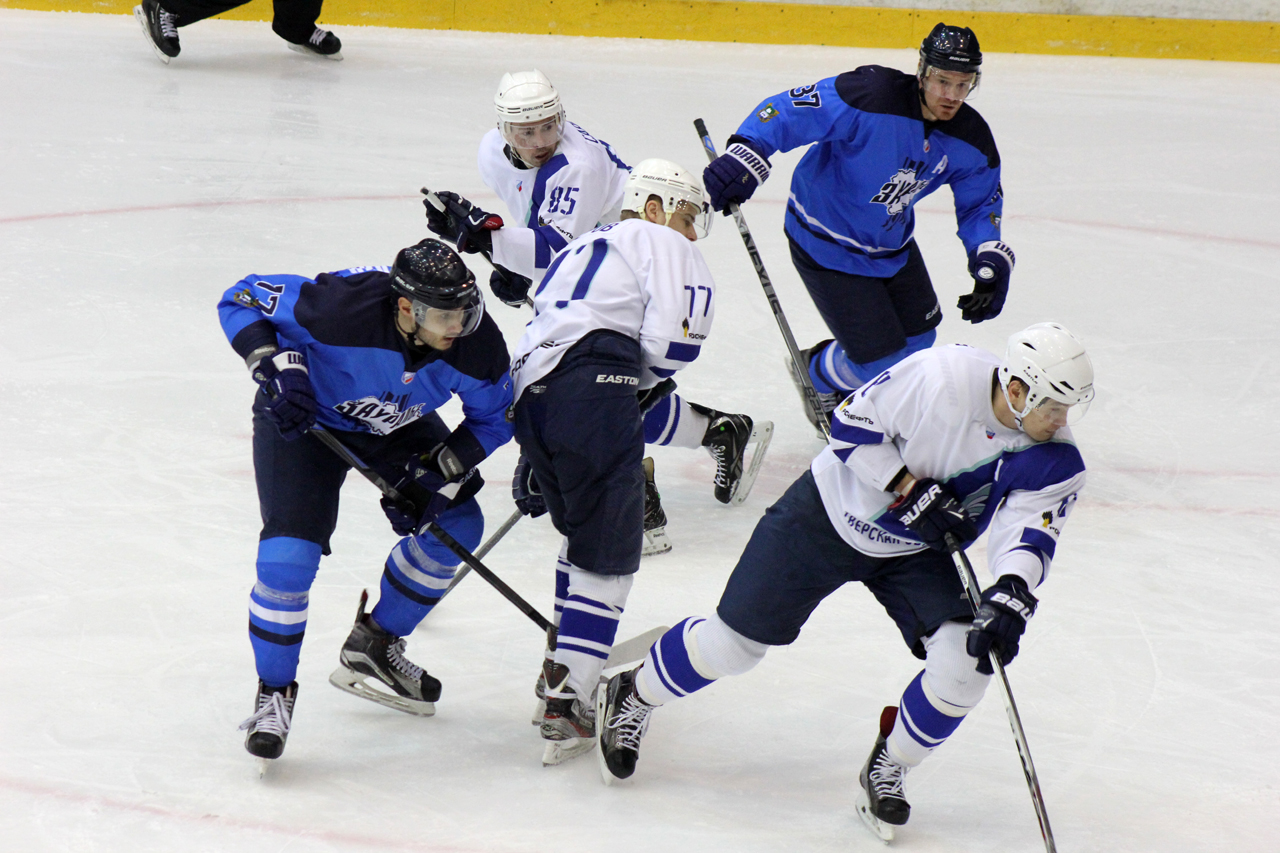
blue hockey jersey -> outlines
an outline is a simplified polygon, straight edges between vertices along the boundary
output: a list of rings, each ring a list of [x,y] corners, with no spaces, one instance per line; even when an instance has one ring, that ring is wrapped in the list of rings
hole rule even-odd
[[[794,170],[785,223],[786,233],[823,267],[860,275],[889,278],[904,266],[907,255],[905,248],[914,233],[914,203],[949,183],[955,199],[958,234],[971,258],[980,243],[1000,239],[1002,204],[999,156],[987,123],[966,103],[949,122],[928,122],[923,119],[916,77],[893,69],[871,65],[779,94],[762,102],[736,132],[766,156],[815,142]]]
[[[317,398],[319,424],[326,428],[386,435],[436,410],[455,394],[461,399],[464,419],[445,442],[470,469],[511,438],[513,431],[505,416],[512,401],[508,352],[500,330],[487,313],[474,333],[457,339],[448,351],[411,348],[394,327],[395,296],[386,267],[363,267],[318,275],[314,280],[298,275],[248,276],[225,292],[218,306],[223,331],[242,358],[267,344],[304,352]]]

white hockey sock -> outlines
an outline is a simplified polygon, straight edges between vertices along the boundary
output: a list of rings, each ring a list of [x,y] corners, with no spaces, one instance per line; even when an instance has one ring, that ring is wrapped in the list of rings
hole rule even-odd
[[[927,654],[925,669],[920,672],[903,693],[895,726],[888,739],[888,750],[895,760],[909,767],[915,767],[947,739],[982,698],[991,677],[977,673],[974,659],[968,655],[965,646],[966,624],[949,622],[924,641]]]
[[[695,617],[685,619],[664,634],[654,646],[636,676],[637,690],[641,698],[649,704],[659,705],[696,691],[727,675],[739,675],[751,669],[763,658],[769,646],[748,639],[727,626],[714,615],[705,620]]]
[[[687,448],[697,448],[702,446],[702,440],[710,423],[710,419],[692,408],[688,402],[674,392],[647,414],[644,423],[646,443],[661,446],[671,446]]]

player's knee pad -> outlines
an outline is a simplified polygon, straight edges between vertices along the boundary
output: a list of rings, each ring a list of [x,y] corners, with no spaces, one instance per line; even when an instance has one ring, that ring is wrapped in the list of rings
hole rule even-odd
[[[905,345],[901,349],[881,358],[865,362],[854,362],[848,354],[841,351],[832,368],[845,381],[855,380],[861,385],[915,352],[930,348],[936,340],[937,334],[935,329],[924,333],[907,337]],[[828,351],[832,351],[836,347],[831,347]]]
[[[273,537],[259,541],[256,565],[257,579],[265,587],[286,592],[307,592],[313,582],[320,563],[322,549],[320,544],[291,537]]]
[[[971,709],[977,705],[983,696],[991,677],[977,672],[975,659],[967,653],[966,636],[969,627],[968,623],[948,622],[923,641],[926,652],[925,675],[930,692],[940,700],[956,708]]]
[[[691,631],[693,660],[696,667],[713,678],[743,674],[756,666],[764,657],[769,647],[765,644],[751,640],[733,630],[715,614],[698,623]]]

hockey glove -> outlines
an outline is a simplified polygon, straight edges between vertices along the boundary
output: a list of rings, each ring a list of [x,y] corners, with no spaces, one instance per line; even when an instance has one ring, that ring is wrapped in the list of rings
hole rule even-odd
[[[535,518],[547,513],[547,507],[543,495],[527,457],[521,454],[513,475],[512,492],[517,509],[524,515]]]
[[[276,427],[285,441],[293,441],[307,432],[316,422],[317,404],[304,355],[298,351],[285,349],[264,357],[251,368],[251,376],[265,391],[267,398],[264,414]]]
[[[437,211],[429,199],[424,200],[429,230],[456,245],[458,252],[470,253],[481,252],[487,257],[492,256],[492,232],[504,226],[500,216],[484,211],[456,193],[446,191],[436,194],[445,207],[444,211]]]
[[[963,543],[978,537],[977,527],[957,500],[946,488],[933,479],[925,478],[914,482],[907,492],[901,496],[888,507],[888,513],[918,535],[923,543],[935,550],[947,552],[946,534],[950,533]]]
[[[532,283],[530,279],[496,264],[491,276],[490,285],[492,292],[505,304],[515,307],[520,307],[524,305]]]
[[[747,138],[734,135],[730,139],[726,151],[710,163],[704,170],[704,184],[714,210],[729,214],[729,204],[745,202],[769,176],[771,165],[767,157],[760,153]]]
[[[664,399],[675,391],[677,384],[673,378],[667,376],[654,386],[637,392],[637,402],[642,417],[646,415]]]
[[[974,291],[959,298],[957,305],[962,311],[962,319],[976,324],[997,317],[1002,309],[1007,295],[1010,277],[1015,264],[1015,255],[1007,245],[999,241],[988,241],[979,246],[969,261],[969,270],[975,281]]]
[[[402,495],[398,501],[385,496],[381,499],[381,505],[394,531],[401,536],[413,535],[426,524],[435,521],[458,493],[465,470],[455,453],[442,443],[428,453],[410,458],[405,466],[406,475],[397,485],[396,490]]]
[[[1001,664],[1007,666],[1016,656],[1019,650],[1019,641],[1028,620],[1034,614],[1038,601],[1019,576],[1006,575],[982,593],[982,602],[967,634],[966,643],[968,654],[977,658],[977,671],[988,676],[994,673],[988,652],[994,650],[998,653]]]

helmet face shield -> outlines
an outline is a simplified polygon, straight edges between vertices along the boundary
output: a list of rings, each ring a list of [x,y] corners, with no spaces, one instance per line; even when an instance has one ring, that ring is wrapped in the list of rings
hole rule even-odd
[[[1023,412],[1017,413],[1020,418],[1025,418],[1032,413],[1036,413],[1047,422],[1057,427],[1066,426],[1074,426],[1080,422],[1089,409],[1093,396],[1091,392],[1087,400],[1076,403],[1069,403],[1041,395],[1038,402],[1032,402],[1029,395],[1028,403]]]
[[[501,122],[501,130],[504,140],[517,150],[531,150],[557,146],[562,138],[563,123],[559,115],[547,119],[525,122]]]
[[[944,98],[950,100],[965,100],[977,93],[981,77],[981,71],[967,72],[941,69],[922,61],[918,75],[921,86],[925,92],[937,98]]]
[[[679,215],[691,218],[694,231],[700,241],[709,235],[714,219],[711,214],[711,207],[709,199],[705,195],[700,205],[685,199],[677,199],[672,209],[667,210],[668,216]]]
[[[466,336],[474,332],[479,325],[484,313],[483,296],[477,288],[473,291],[474,297],[465,305],[455,308],[443,308],[432,306],[417,300],[411,300],[414,319],[421,328],[435,336],[442,338],[454,338]]]

